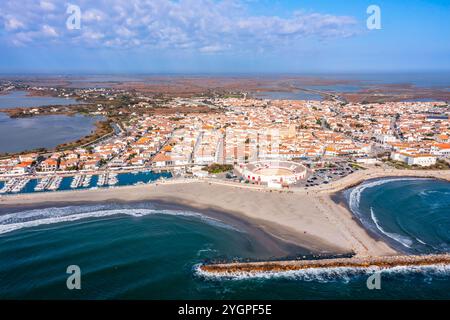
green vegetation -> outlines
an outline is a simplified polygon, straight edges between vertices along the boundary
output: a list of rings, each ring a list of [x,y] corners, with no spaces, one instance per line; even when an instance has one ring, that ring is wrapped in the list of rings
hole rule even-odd
[[[113,134],[114,130],[109,121],[98,121],[100,122],[96,122],[96,129],[93,133],[78,140],[73,142],[65,143],[59,145],[55,148],[57,151],[61,151],[71,149],[89,144],[102,137],[108,134]]]
[[[208,171],[208,173],[213,174],[214,174],[231,171],[233,168],[233,166],[231,165],[223,165],[215,163],[203,168],[204,171]]]
[[[218,95],[222,98],[243,98],[244,96],[244,94],[240,93],[226,93]]]
[[[349,166],[353,168],[354,169],[361,170],[365,170],[367,169],[355,163],[349,163]]]
[[[50,152],[45,148],[37,148],[35,149],[25,150],[18,152],[9,152],[11,153],[6,152],[4,153],[0,153],[0,159],[4,159],[9,158],[15,156],[31,153],[45,153]]]
[[[124,95],[119,96],[119,100],[121,104],[123,104],[127,105],[131,103],[132,101],[132,97],[129,95],[124,94]]]
[[[389,159],[390,160],[386,160],[385,163],[397,169],[411,169],[411,167],[405,163],[403,162],[391,160]]]

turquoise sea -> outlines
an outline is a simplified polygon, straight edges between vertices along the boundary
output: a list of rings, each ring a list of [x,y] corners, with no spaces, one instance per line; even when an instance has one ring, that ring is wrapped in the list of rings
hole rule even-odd
[[[441,253],[450,252],[450,182],[429,179],[407,178],[387,178],[369,181],[345,192],[350,208],[361,223],[373,234],[382,238],[398,250],[410,253]]]
[[[259,238],[242,226],[216,216],[179,207],[165,207],[160,204],[147,202],[131,203],[84,204],[56,207],[49,204],[39,208],[0,208],[0,299],[7,299],[257,299],[450,299],[450,271],[446,268],[400,268],[381,272],[381,290],[367,290],[366,279],[374,270],[358,271],[350,269],[334,269],[298,272],[252,278],[206,278],[196,271],[197,264],[212,260],[229,260],[237,258],[266,259],[274,256]],[[450,183],[436,180],[416,179],[382,179],[368,182],[346,191],[342,198],[347,199],[356,217],[374,236],[381,237],[400,250],[417,253],[448,252],[450,247]],[[81,290],[67,290],[66,285],[66,267],[77,264],[81,270]]]

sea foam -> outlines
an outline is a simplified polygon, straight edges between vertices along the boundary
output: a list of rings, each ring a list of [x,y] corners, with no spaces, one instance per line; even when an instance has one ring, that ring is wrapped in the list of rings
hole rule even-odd
[[[370,208],[372,221],[374,222],[378,230],[390,238],[400,243],[404,246],[410,249],[413,243],[413,242],[410,238],[394,233],[388,232],[383,229],[379,223],[378,219],[377,219],[373,209],[372,207]]]
[[[376,180],[368,182],[363,183],[353,188],[349,196],[349,204],[350,208],[354,213],[359,215],[359,206],[361,198],[362,193],[367,189],[382,185],[388,183],[397,181],[401,181],[424,180],[428,180],[428,178],[393,178],[387,179]]]
[[[99,205],[97,206],[79,206],[53,207],[42,209],[37,209],[7,214],[0,216],[0,234],[6,233],[22,229],[27,228],[66,222],[70,222],[92,218],[100,218],[118,215],[126,215],[134,217],[140,217],[157,214],[166,215],[193,217],[211,225],[236,231],[240,231],[239,230],[218,220],[193,211],[157,209],[145,208],[117,208]]]
[[[368,189],[388,183],[392,182],[401,181],[430,180],[427,178],[418,178],[414,177],[410,178],[406,177],[407,178],[395,178],[376,180],[363,183],[353,188],[350,193],[348,197],[348,201],[350,209],[360,220],[364,224],[360,210],[360,202],[362,193]],[[374,225],[381,233],[404,246],[410,249],[414,241],[408,237],[404,236],[394,233],[386,231],[380,224],[373,209],[374,208],[370,208],[370,213],[371,219]]]
[[[450,273],[450,265],[442,264],[423,266],[401,266],[386,268],[373,266],[367,267],[342,267],[320,268],[310,268],[299,270],[295,270],[271,272],[208,272],[201,269],[202,264],[198,264],[194,266],[194,274],[201,278],[209,280],[236,280],[259,279],[283,279],[307,281],[313,281],[326,283],[327,282],[341,281],[348,282],[357,277],[362,276],[368,276],[377,272],[382,275],[399,274],[420,274],[425,276],[436,275],[448,276]]]

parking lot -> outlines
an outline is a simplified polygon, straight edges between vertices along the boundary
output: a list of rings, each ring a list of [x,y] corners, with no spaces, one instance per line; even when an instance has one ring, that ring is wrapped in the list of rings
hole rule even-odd
[[[340,179],[358,170],[362,170],[357,166],[343,161],[341,162],[337,162],[332,164],[332,166],[321,168],[317,168],[309,172],[306,178],[297,182],[297,183],[291,186],[295,187],[306,188],[320,185],[327,184]],[[235,182],[246,183],[250,183],[242,178],[237,170],[232,170],[234,171],[214,176],[217,178]]]
[[[358,167],[353,167],[347,163],[336,163],[332,167],[320,168],[316,169],[308,176],[307,176],[306,180],[302,180],[295,184],[296,187],[303,187],[307,188],[324,184],[328,184],[332,182],[340,179],[360,169],[356,168]]]

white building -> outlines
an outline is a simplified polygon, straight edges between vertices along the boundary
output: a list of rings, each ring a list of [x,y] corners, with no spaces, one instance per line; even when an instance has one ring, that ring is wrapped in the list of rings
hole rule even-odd
[[[381,162],[378,159],[374,158],[359,158],[355,160],[357,161],[355,162],[369,165],[371,165]]]
[[[393,160],[402,162],[407,164],[411,166],[414,165],[425,167],[434,165],[435,164],[436,164],[437,157],[430,154],[411,154],[396,152],[392,152],[391,155],[391,159]]]
[[[445,143],[442,143],[438,144],[431,146],[430,153],[437,156],[450,158],[450,144]]]
[[[396,137],[392,135],[382,134],[380,135],[376,135],[375,138],[377,142],[384,144],[395,142],[397,141]]]
[[[236,168],[241,174],[243,178],[250,182],[261,184],[271,184],[273,187],[276,184],[286,184],[288,185],[293,184],[300,180],[305,178],[307,172],[305,167],[301,164],[295,162],[285,161],[280,161],[266,160],[246,164],[242,164]]]

